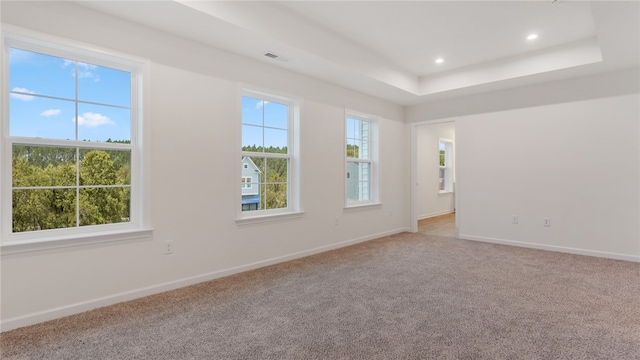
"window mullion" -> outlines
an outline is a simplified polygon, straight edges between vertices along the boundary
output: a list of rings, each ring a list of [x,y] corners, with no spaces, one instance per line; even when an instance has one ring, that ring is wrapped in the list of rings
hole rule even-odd
[[[241,157],[246,157],[267,158],[274,158],[289,159],[292,157],[291,154],[275,153],[269,153],[251,152],[247,152],[243,151],[242,153],[241,151]]]
[[[370,159],[351,158],[346,158],[346,161],[349,162],[366,163],[372,163],[372,160]]]

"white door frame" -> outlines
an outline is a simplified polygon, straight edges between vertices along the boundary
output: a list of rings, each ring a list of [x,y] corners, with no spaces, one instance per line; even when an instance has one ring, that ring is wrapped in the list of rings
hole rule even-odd
[[[410,213],[411,219],[411,231],[415,233],[418,231],[418,223],[417,204],[418,186],[417,175],[418,171],[417,154],[417,135],[418,127],[422,126],[449,123],[453,123],[455,126],[455,119],[441,119],[439,120],[431,120],[413,123],[411,123],[411,180],[410,187],[411,209]],[[460,181],[457,151],[455,151],[454,156],[455,158],[454,163],[456,178],[454,193],[455,202],[454,206],[456,210],[455,216],[456,234],[458,230],[458,224],[460,197]]]

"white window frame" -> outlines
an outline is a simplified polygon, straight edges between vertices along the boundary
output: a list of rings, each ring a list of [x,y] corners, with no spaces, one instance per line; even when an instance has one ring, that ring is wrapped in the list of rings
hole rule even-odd
[[[300,116],[302,100],[296,96],[272,90],[239,84],[238,107],[239,111],[238,118],[238,152],[236,156],[238,160],[247,157],[282,158],[289,160],[287,195],[287,208],[247,211],[243,211],[241,202],[242,194],[242,187],[236,185],[237,191],[236,199],[237,204],[236,223],[240,225],[284,220],[301,217],[303,214],[300,196]],[[242,98],[245,96],[288,105],[289,116],[288,121],[288,154],[247,152],[242,150]],[[238,166],[236,174],[242,175],[242,163],[238,161]]]
[[[344,193],[345,209],[350,209],[374,206],[378,206],[381,204],[379,191],[380,187],[379,172],[380,165],[379,162],[379,126],[380,118],[376,116],[363,113],[348,109],[346,108],[344,120],[343,152],[345,160],[344,167]],[[366,163],[370,164],[370,195],[369,200],[354,201],[348,199],[348,166],[349,162]],[[352,158],[347,156],[347,137],[348,119],[352,119],[369,122],[369,136],[368,143],[369,159]]]
[[[443,138],[439,138],[438,145],[438,161],[439,169],[444,169],[445,176],[444,179],[444,188],[442,191],[438,185],[439,194],[451,193],[453,192],[454,174],[453,156],[454,150],[454,141],[450,139]],[[439,165],[440,151],[440,145],[444,143],[445,151],[445,165],[443,166]]]
[[[0,194],[2,230],[0,248],[2,255],[108,242],[146,238],[151,235],[148,190],[150,186],[149,179],[150,167],[144,156],[148,151],[148,125],[143,129],[143,85],[147,80],[144,75],[147,71],[148,61],[94,46],[17,27],[3,24],[3,31],[0,38],[3,64],[2,69],[2,122],[1,135],[4,143],[0,147],[0,156],[3,164],[0,169],[1,183]],[[18,137],[11,137],[9,130],[9,48],[16,48],[74,60],[126,71],[132,73],[131,86],[131,144],[126,146],[119,144],[82,142],[81,148],[124,149],[131,150],[131,185],[130,222],[122,223],[96,225],[13,233],[12,218],[12,148],[14,144],[65,146],[80,147],[79,141]]]

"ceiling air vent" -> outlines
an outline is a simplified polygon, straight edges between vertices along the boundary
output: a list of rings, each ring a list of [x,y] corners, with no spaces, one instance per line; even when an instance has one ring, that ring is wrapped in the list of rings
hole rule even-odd
[[[264,56],[269,58],[277,60],[283,62],[289,62],[289,59],[282,57],[276,54],[271,52],[266,52],[268,53],[264,53]]]

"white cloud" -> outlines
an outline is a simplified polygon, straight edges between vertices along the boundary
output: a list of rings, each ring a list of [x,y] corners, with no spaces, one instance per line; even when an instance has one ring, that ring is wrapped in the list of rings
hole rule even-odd
[[[81,62],[78,62],[78,67],[82,68],[86,70],[93,70],[97,68],[97,65],[89,64]]]
[[[11,90],[10,96],[13,98],[24,101],[30,101],[34,99],[35,98],[34,96],[26,95],[27,94],[34,94],[36,93],[25,88],[22,88],[16,87]],[[24,94],[22,94],[12,93],[15,92],[19,92]]]
[[[100,77],[92,70],[96,70],[98,67],[97,65],[89,64],[81,62],[77,62],[69,60],[64,60],[63,67],[72,66],[71,76],[76,77],[76,63],[77,65],[77,73],[79,79],[88,78],[92,78],[96,82],[100,81]]]
[[[257,103],[255,108],[257,109],[261,109],[264,106],[270,103],[269,101],[261,101]]]
[[[96,82],[100,81],[100,77],[93,73],[89,71],[81,71],[79,68],[78,71],[78,77],[79,79],[90,78],[94,78],[92,79]]]
[[[111,125],[116,123],[108,117],[98,113],[86,112],[80,116],[78,116],[77,120],[79,126],[94,127],[105,125]],[[75,118],[71,120],[75,123]]]
[[[50,117],[59,115],[61,112],[61,110],[59,109],[49,109],[44,111],[40,114],[40,115],[44,117]]]

